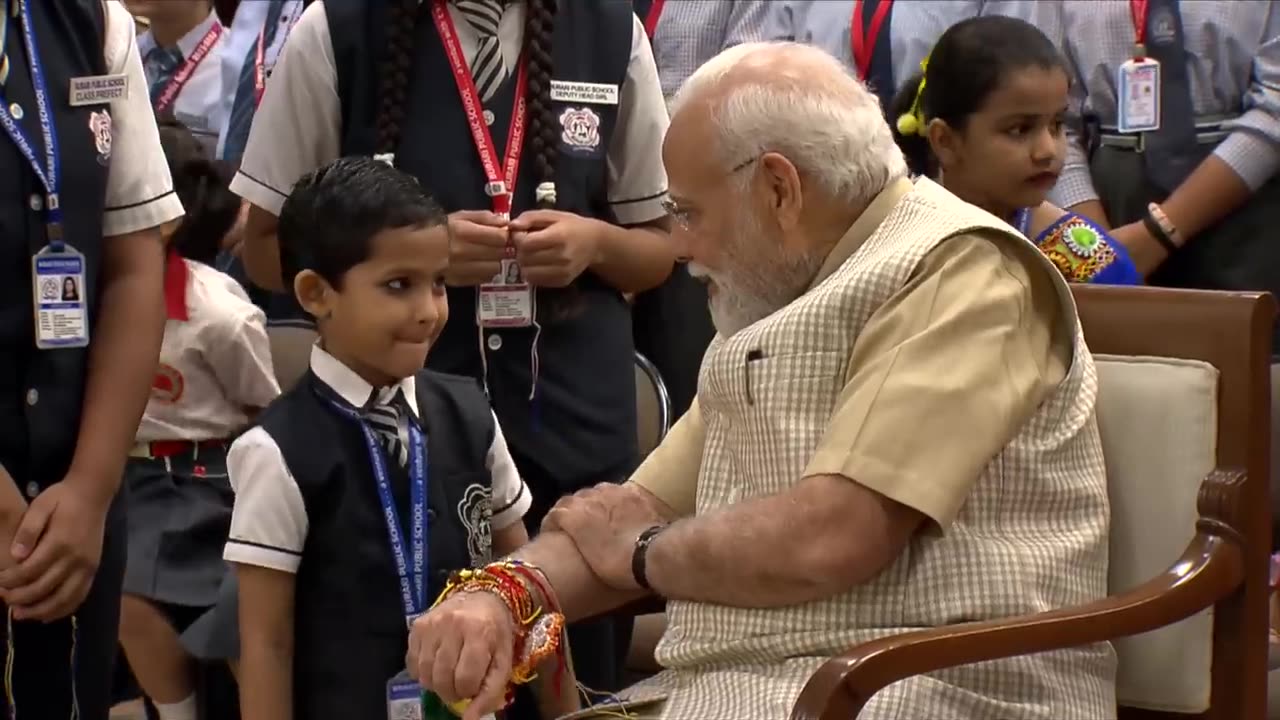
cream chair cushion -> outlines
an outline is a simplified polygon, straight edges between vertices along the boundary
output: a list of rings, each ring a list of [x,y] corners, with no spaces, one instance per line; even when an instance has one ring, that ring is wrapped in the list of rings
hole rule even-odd
[[[1201,481],[1216,465],[1218,371],[1208,363],[1182,359],[1097,355],[1099,381],[1098,418],[1106,459],[1112,515],[1110,546],[1110,591],[1114,594],[1134,588],[1171,567],[1194,536],[1197,517],[1196,499]],[[1176,625],[1114,642],[1118,657],[1117,700],[1123,705],[1162,711],[1201,713],[1209,707],[1212,624],[1211,608]]]

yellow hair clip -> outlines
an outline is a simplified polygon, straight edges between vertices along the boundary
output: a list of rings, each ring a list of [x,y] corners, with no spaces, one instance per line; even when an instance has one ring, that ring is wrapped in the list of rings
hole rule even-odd
[[[921,98],[926,85],[927,69],[930,57],[926,56],[920,65],[922,75],[916,90],[912,104],[908,112],[901,115],[896,119],[896,128],[901,135],[906,136],[922,134],[925,127],[925,120],[921,113]]]

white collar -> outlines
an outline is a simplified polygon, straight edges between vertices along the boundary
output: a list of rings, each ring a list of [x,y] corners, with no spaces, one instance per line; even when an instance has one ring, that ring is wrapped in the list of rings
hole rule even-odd
[[[415,417],[420,419],[414,376],[409,376],[393,386],[376,389],[351,369],[326,351],[318,343],[312,347],[310,359],[310,368],[317,378],[334,390],[341,398],[356,408],[365,408],[377,389],[379,402],[389,400],[397,390],[402,390],[408,404]]]
[[[216,12],[211,10],[207,18],[177,41],[177,46],[182,54],[184,61],[192,55],[202,39],[218,20]],[[146,54],[157,45],[151,30],[147,30],[138,40],[140,56],[145,60]]]

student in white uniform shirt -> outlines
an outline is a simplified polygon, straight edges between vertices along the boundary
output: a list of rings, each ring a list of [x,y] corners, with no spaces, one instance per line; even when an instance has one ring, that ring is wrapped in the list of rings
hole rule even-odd
[[[222,238],[236,220],[240,202],[227,188],[228,177],[206,157],[194,136],[175,119],[162,120],[160,131],[177,190],[189,213],[172,237],[165,279],[166,329],[151,393],[124,476],[128,489],[128,555],[121,615],[121,644],[142,690],[155,704],[160,720],[196,720],[194,664],[180,643],[178,633],[214,604],[226,567],[220,556],[229,532],[233,494],[227,477],[226,456],[229,441],[280,393],[272,367],[263,312],[251,303],[236,281],[211,267]]]
[[[533,530],[558,498],[600,482],[614,482],[628,475],[636,462],[634,355],[629,306],[623,296],[657,287],[671,273],[676,253],[667,229],[666,181],[659,150],[668,123],[657,70],[642,24],[624,0],[498,2],[325,0],[311,4],[293,30],[270,82],[232,189],[253,205],[248,216],[243,258],[252,280],[264,288],[283,288],[276,218],[297,178],[342,156],[374,155],[413,175],[450,214],[453,232],[448,294],[453,312],[430,356],[431,369],[470,376],[484,383],[534,504],[525,522]],[[623,685],[616,650],[627,645],[629,629],[613,617],[570,628],[570,643],[583,685],[610,692]],[[509,263],[508,243],[525,282],[518,285],[493,284]],[[512,318],[498,318],[490,301],[500,292],[511,301]],[[485,124],[470,123],[464,107],[474,101]],[[522,109],[528,121],[517,125],[510,120]]]
[[[132,18],[120,3],[90,0],[3,2],[9,72],[4,89],[5,101],[20,133],[0,133],[0,393],[0,545],[0,589],[11,621],[7,634],[10,692],[0,699],[0,717],[108,720],[111,672],[117,653],[120,588],[125,558],[124,508],[119,488],[126,455],[144,407],[163,332],[163,310],[155,301],[164,277],[162,227],[183,213],[172,187],[146,96],[140,92],[102,92],[92,104],[71,103],[70,89],[121,76],[130,90],[145,86]],[[58,339],[87,341],[87,347],[48,347],[50,326],[34,320],[60,317],[35,306],[33,251],[47,248],[50,222],[59,222],[63,240],[83,258],[76,284],[87,323],[62,327]],[[55,145],[60,171],[51,183],[59,198],[60,217],[49,215],[43,147]],[[41,124],[41,98],[49,123]]]
[[[285,41],[306,5],[306,0],[250,0],[239,4],[225,34],[220,59],[222,82],[225,91],[222,96],[222,113],[226,119],[218,141],[217,156],[238,166],[247,141],[251,124],[271,73]]]
[[[249,0],[238,3],[228,27],[221,52],[221,69],[223,86],[222,111],[225,119],[217,148],[217,157],[237,167],[243,155],[253,121],[266,90],[266,85],[286,40],[301,15],[308,0]],[[253,301],[266,310],[278,376],[286,386],[305,372],[315,336],[314,324],[298,304],[292,293],[269,292],[250,283],[245,273],[238,245],[221,254],[217,267],[241,282]]]
[[[159,117],[172,115],[191,130],[211,158],[224,124],[225,112],[223,103],[224,89],[220,57],[226,33],[209,0],[126,0],[127,7],[134,13],[145,16],[151,27],[137,38],[153,108]]]
[[[1056,43],[1060,38],[1060,3],[1040,0],[914,0],[899,2],[892,0],[780,0],[772,3],[767,39],[792,40],[818,46],[850,65],[887,108],[896,91],[920,69],[920,64],[945,30],[961,20],[984,15],[1003,15],[1028,21]]]

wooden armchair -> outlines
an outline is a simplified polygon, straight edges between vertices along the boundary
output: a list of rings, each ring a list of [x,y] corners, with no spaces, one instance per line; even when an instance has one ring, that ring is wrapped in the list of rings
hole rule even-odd
[[[1263,717],[1266,700],[1267,626],[1267,559],[1270,546],[1269,475],[1269,354],[1275,303],[1267,294],[1076,286],[1075,293],[1087,341],[1098,359],[1100,388],[1098,409],[1112,499],[1111,597],[1088,605],[1031,616],[937,628],[874,640],[828,662],[807,682],[792,712],[793,720],[852,720],[875,693],[898,680],[948,667],[1108,640],[1114,641],[1118,657],[1117,693],[1119,718],[1201,718],[1240,720]]]

